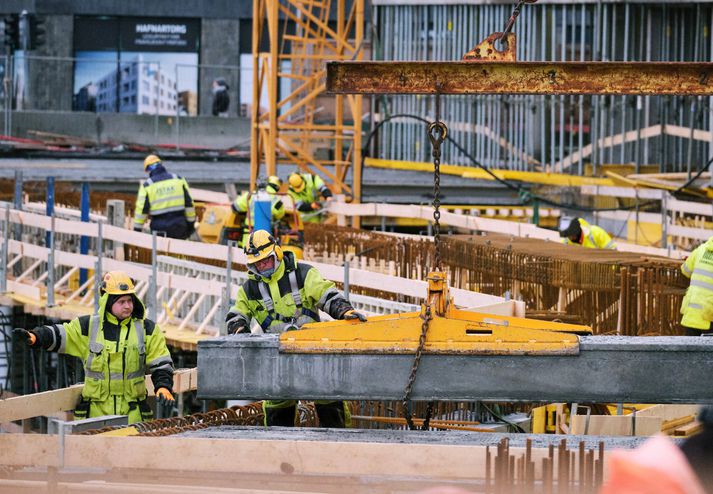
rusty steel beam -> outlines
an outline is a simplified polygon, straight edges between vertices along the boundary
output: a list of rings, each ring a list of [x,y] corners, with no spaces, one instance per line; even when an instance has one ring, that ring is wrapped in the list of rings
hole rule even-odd
[[[641,95],[713,95],[713,63],[663,62],[488,62],[466,61],[444,62],[346,62],[328,62],[327,69],[327,91],[336,94],[544,94],[569,95],[589,94],[612,95],[634,94]]]

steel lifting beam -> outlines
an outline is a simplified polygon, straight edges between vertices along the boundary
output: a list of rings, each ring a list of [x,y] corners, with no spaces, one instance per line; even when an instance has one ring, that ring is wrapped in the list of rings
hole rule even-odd
[[[700,377],[713,375],[713,338],[689,337],[626,337],[580,336],[579,355],[482,355],[424,354],[411,398],[417,400],[477,400],[658,403],[713,403],[713,388],[709,380]],[[413,360],[412,354],[290,353],[280,351],[280,341],[278,335],[255,335],[211,339],[198,342],[198,398],[233,399],[367,399],[382,400],[401,399]]]
[[[713,95],[713,63],[663,62],[513,62],[502,61],[406,62],[346,62],[327,63],[327,91],[336,94],[542,94],[569,95],[590,94],[613,95],[635,94],[642,95]]]

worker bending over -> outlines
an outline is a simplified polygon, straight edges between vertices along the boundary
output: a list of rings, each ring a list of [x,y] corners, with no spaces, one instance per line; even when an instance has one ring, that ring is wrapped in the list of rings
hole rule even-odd
[[[149,174],[149,178],[140,187],[137,198],[134,219],[134,230],[141,231],[146,220],[150,217],[150,225],[151,231],[162,232],[170,238],[188,239],[195,230],[196,213],[188,185],[185,179],[174,174],[168,173],[158,155],[150,154],[144,161],[144,171]]]
[[[245,216],[242,241],[238,246],[243,247],[254,227],[255,223],[255,208],[254,206],[256,194],[245,191],[237,197],[231,205],[232,210],[237,214],[243,213]],[[282,185],[280,178],[276,176],[270,176],[265,187],[266,192],[270,194],[272,203],[271,208],[271,215],[272,223],[275,224],[281,220],[285,215],[285,209],[282,200],[277,195]]]
[[[595,225],[590,225],[588,222],[581,218],[565,216],[561,218],[559,232],[560,236],[564,244],[577,244],[586,248],[599,249],[616,250],[616,244],[605,230]]]
[[[363,322],[367,320],[364,315],[356,311],[336,288],[333,282],[323,279],[317,269],[295,260],[291,252],[283,252],[271,234],[264,230],[257,230],[251,234],[245,247],[249,278],[239,289],[234,307],[226,316],[228,334],[250,333],[251,320],[255,320],[265,332],[280,332],[296,329],[307,323],[317,322],[321,319],[317,311],[322,310],[335,319],[357,319]],[[266,426],[294,426],[297,415],[297,402],[293,400],[263,401]],[[315,401],[315,408],[322,427],[345,427],[351,423],[347,405],[341,401]]]
[[[317,212],[322,209],[322,200],[327,200],[332,197],[332,193],[319,176],[311,174],[294,172],[288,178],[289,187],[288,192],[295,202],[297,210],[303,213],[303,220],[309,222],[319,222],[321,218]]]
[[[681,310],[682,317],[681,324],[688,336],[699,336],[703,334],[710,334],[711,326],[713,319],[713,236],[699,246],[689,255],[681,266],[681,272],[691,280],[682,303]]]
[[[81,399],[74,412],[75,420],[108,415],[128,415],[129,424],[152,419],[152,411],[147,402],[145,375],[148,371],[151,375],[156,395],[162,401],[172,404],[173,363],[163,335],[157,324],[145,317],[145,307],[136,295],[134,284],[126,273],[112,270],[103,276],[98,314],[78,317],[67,323],[39,326],[32,330],[16,329],[12,331],[30,346],[77,357],[83,361],[85,378]]]

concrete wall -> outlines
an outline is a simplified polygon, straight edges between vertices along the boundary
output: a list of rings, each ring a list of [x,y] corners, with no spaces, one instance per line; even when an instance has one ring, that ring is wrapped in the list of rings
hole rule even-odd
[[[35,137],[29,131],[34,130],[71,135],[94,141],[134,143],[149,145],[178,143],[182,145],[198,146],[216,149],[224,149],[249,142],[249,120],[244,118],[193,117],[181,118],[177,125],[176,117],[160,117],[156,120],[155,116],[113,113],[61,112],[33,111],[15,111],[12,118],[13,135],[17,137],[30,138]]]
[[[201,47],[200,64],[207,66],[215,65],[228,66],[239,66],[240,56],[240,21],[236,19],[209,19],[203,18],[201,28]],[[241,81],[239,70],[208,67],[204,67],[200,70],[199,79],[199,115],[211,115],[212,101],[212,81],[219,77],[224,78],[229,85],[230,105],[228,113],[231,117],[238,116],[239,106],[239,88]]]
[[[72,15],[52,15],[46,23],[46,43],[28,57],[29,85],[29,104],[28,109],[44,109],[66,111],[72,111],[73,76],[74,63],[70,60],[54,60],[34,59],[30,57],[57,57],[68,58],[73,57],[73,44],[74,20]]]

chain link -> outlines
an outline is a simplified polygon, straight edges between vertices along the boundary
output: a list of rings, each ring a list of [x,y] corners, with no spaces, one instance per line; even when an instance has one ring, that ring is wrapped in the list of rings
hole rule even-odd
[[[420,316],[423,320],[421,328],[421,332],[418,345],[410,373],[402,402],[403,412],[404,417],[410,430],[417,429],[413,422],[409,403],[423,351],[425,344],[426,335],[429,327],[429,324],[432,318],[430,303],[425,307],[424,313]],[[432,403],[429,403],[425,420],[422,429],[427,430],[430,419],[430,410],[432,410]]]
[[[435,270],[441,271],[441,254],[440,231],[440,175],[441,153],[441,147],[447,136],[447,126],[440,119],[440,94],[437,93],[435,103],[435,121],[430,124],[428,128],[428,134],[432,147],[432,153],[434,168],[434,195],[433,204],[434,210],[433,214],[434,222],[433,227],[434,235],[435,257]]]

